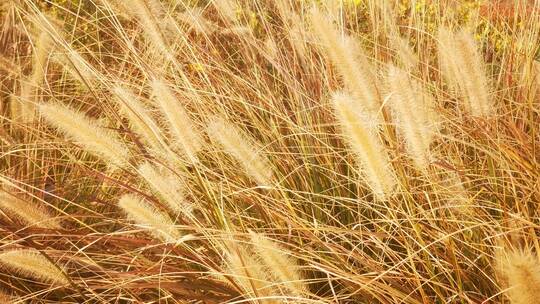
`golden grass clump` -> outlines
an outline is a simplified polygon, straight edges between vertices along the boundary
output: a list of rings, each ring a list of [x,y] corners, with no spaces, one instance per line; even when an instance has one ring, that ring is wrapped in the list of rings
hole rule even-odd
[[[45,32],[40,34],[35,44],[32,60],[32,72],[24,81],[21,85],[21,91],[19,96],[13,100],[11,107],[12,117],[24,123],[34,122],[36,113],[36,104],[39,100],[39,90],[43,82],[44,74],[46,67],[47,59],[52,50],[52,42],[49,34]]]
[[[477,45],[471,33],[464,29],[456,32],[446,28],[440,28],[438,35],[439,44],[438,49],[439,59],[442,72],[451,87],[457,89],[462,99],[462,105],[464,110],[474,116],[487,117],[492,116],[496,108],[491,95],[490,88],[483,61]]]
[[[525,248],[521,249],[513,249],[501,250],[496,258],[498,266],[506,285],[505,293],[512,304],[524,304],[535,303],[540,297],[540,260],[537,254],[530,249]]]
[[[395,190],[396,182],[394,173],[385,148],[377,134],[377,128],[371,117],[365,114],[362,110],[357,107],[353,96],[347,94],[342,92],[335,92],[332,97],[338,121],[348,142],[358,159],[359,165],[365,176],[367,184],[377,198],[381,200],[385,200],[389,198]]]
[[[59,222],[44,208],[34,203],[29,202],[8,194],[4,192],[0,192],[0,209],[6,210],[20,219],[30,226],[42,228],[55,229],[61,228]]]
[[[410,77],[407,72],[395,67],[390,67],[388,73],[387,77],[391,95],[391,100],[389,103],[393,113],[393,117],[400,132],[404,137],[409,155],[413,160],[418,169],[425,172],[430,162],[430,147],[437,133],[438,125],[438,120],[435,113],[435,102],[430,93],[425,90],[422,85]]]
[[[127,9],[131,10],[130,15],[136,16],[140,23],[144,34],[150,43],[149,44],[152,48],[157,51],[167,59],[172,60],[174,59],[164,31],[163,25],[167,23],[169,17],[161,10],[162,8],[159,1],[151,0],[133,0]]]
[[[166,214],[160,211],[144,200],[134,195],[126,194],[121,197],[119,201],[119,206],[136,224],[144,227],[156,238],[167,243],[180,241],[182,237],[181,233],[177,230],[171,218]]]
[[[180,178],[157,168],[149,163],[145,163],[139,166],[139,173],[141,177],[143,177],[153,191],[162,198],[170,210],[179,214],[190,215],[192,207],[186,202],[182,192],[182,187],[184,183]]]
[[[116,98],[115,99],[120,107],[121,114],[127,118],[130,126],[136,133],[139,137],[141,141],[150,147],[152,153],[160,153],[166,145],[160,129],[154,118],[150,114],[142,100],[140,100],[132,91],[122,86],[116,85],[113,90]]]
[[[181,104],[169,87],[160,80],[154,80],[152,83],[153,94],[160,107],[160,109],[166,119],[169,129],[173,136],[173,140],[172,146],[179,148],[193,163],[198,161],[196,154],[202,149],[203,143],[199,131],[191,120],[186,111]]]
[[[345,88],[353,95],[359,106],[363,107],[372,118],[372,119],[379,118],[382,104],[374,68],[356,41],[346,35],[339,33],[337,29],[333,27],[331,19],[317,9],[313,9],[311,13],[311,20],[313,28],[319,43],[323,46],[331,61],[336,68],[343,81]]]
[[[230,123],[219,117],[215,116],[210,119],[207,127],[207,131],[212,140],[221,145],[227,153],[231,154],[240,164],[248,175],[254,179],[260,186],[269,186],[272,182],[273,175],[270,163],[263,153],[262,148],[257,148],[257,144],[239,129]]]
[[[289,253],[282,248],[273,241],[260,234],[250,231],[251,242],[256,253],[268,268],[271,274],[275,277],[272,281],[281,285],[280,288],[285,288],[287,292],[297,295],[303,295],[307,290],[297,264],[295,260],[291,257]]]
[[[42,116],[51,124],[57,128],[70,138],[74,140],[84,148],[90,152],[100,157],[110,165],[122,167],[128,163],[129,155],[129,151],[115,134],[106,129],[99,127],[97,122],[81,113],[64,105],[56,104],[40,104],[39,109]]]
[[[11,250],[0,253],[0,263],[11,269],[24,275],[45,282],[49,282],[60,286],[69,284],[64,271],[56,265],[52,263],[39,252],[37,250],[29,249],[19,249],[15,250]]]
[[[231,277],[240,287],[245,294],[256,301],[260,298],[266,298],[265,303],[279,303],[279,301],[271,298],[280,294],[273,285],[268,275],[267,270],[262,263],[257,260],[247,247],[230,240],[227,242],[225,256],[225,271],[224,275]]]
[[[537,0],[510,1],[250,0],[130,0],[67,1],[63,0],[0,0],[0,265],[0,289],[19,303],[296,303],[408,303],[538,303],[540,212],[539,164],[540,10]],[[498,236],[505,236],[513,246],[499,246]],[[33,104],[39,115],[32,119]]]

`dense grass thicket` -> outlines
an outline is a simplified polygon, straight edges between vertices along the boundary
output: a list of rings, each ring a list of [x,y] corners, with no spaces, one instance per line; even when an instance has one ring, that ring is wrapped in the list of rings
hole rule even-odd
[[[540,302],[540,0],[469,1],[391,0],[0,0],[0,303],[470,303],[532,304]]]

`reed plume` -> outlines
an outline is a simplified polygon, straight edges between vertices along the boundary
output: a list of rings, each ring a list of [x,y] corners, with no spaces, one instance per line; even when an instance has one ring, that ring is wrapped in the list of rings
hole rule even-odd
[[[146,161],[145,163],[139,166],[139,173],[155,193],[161,197],[170,209],[170,210],[183,215],[190,216],[192,207],[186,202],[182,192],[182,187],[184,183],[179,177],[159,170]]]
[[[323,15],[318,9],[314,8],[311,14],[311,19],[314,31],[319,41],[326,51],[326,53],[337,70],[343,81],[346,90],[350,92],[358,104],[365,109],[367,115],[371,116],[371,120],[380,119],[381,99],[374,70],[366,55],[359,45],[348,36],[340,34],[332,25],[329,17]]]
[[[333,96],[333,101],[336,111],[336,115],[349,144],[355,153],[367,180],[368,185],[378,199],[385,200],[391,196],[396,184],[396,179],[386,151],[377,134],[377,130],[376,125],[371,118],[358,108],[354,101],[354,97],[341,92],[336,92]]]
[[[159,105],[162,113],[165,117],[169,128],[174,138],[172,145],[181,149],[192,162],[198,162],[196,154],[202,147],[202,140],[197,129],[186,111],[174,95],[170,88],[161,81],[155,79],[152,83],[153,94]]]
[[[498,253],[496,262],[498,267],[507,286],[506,294],[512,304],[525,304],[536,303],[540,297],[540,260],[536,253],[532,252],[528,247],[521,249],[505,249]]]
[[[124,194],[119,201],[119,205],[126,214],[132,220],[138,225],[145,227],[156,238],[167,243],[172,242],[176,242],[182,239],[182,234],[175,228],[174,223],[168,215],[160,211],[147,202],[143,199],[131,194]]]
[[[41,228],[57,229],[60,228],[59,222],[44,208],[36,204],[28,202],[17,197],[9,195],[3,192],[0,192],[0,208],[6,210],[29,225]]]
[[[238,128],[221,118],[217,117],[213,117],[207,125],[207,131],[212,140],[222,145],[224,149],[236,159],[244,169],[246,173],[250,176],[261,186],[269,186],[272,182],[273,175],[270,163],[260,148],[255,148],[258,146],[252,139],[247,136]]]
[[[387,81],[392,94],[390,104],[398,129],[405,139],[407,150],[410,156],[419,170],[426,171],[430,161],[430,147],[438,128],[435,112],[435,102],[430,93],[425,90],[421,84],[410,77],[408,73],[395,67],[391,66],[388,71]]]
[[[296,261],[290,257],[288,253],[273,241],[260,234],[250,231],[251,241],[256,252],[274,278],[273,282],[278,283],[278,282],[290,292],[298,296],[304,294],[307,289],[303,281]]]
[[[99,126],[96,120],[90,118],[79,112],[64,105],[56,104],[40,104],[39,109],[42,116],[52,125],[57,128],[70,138],[78,143],[85,149],[106,161],[108,165],[111,164],[119,167],[123,167],[128,163],[129,151],[116,135],[112,132]]]
[[[491,98],[488,80],[483,62],[482,57],[471,33],[465,30],[454,32],[444,27],[439,30],[438,37],[439,43],[438,47],[439,61],[442,72],[450,87],[457,90],[462,98],[464,110],[474,116],[485,117],[491,116],[494,112],[494,105]]]
[[[53,264],[38,251],[31,249],[20,249],[16,250],[11,250],[0,253],[0,262],[11,269],[22,274],[23,275],[37,279],[44,282],[48,282],[57,285],[67,285],[69,282],[64,273],[65,272]]]

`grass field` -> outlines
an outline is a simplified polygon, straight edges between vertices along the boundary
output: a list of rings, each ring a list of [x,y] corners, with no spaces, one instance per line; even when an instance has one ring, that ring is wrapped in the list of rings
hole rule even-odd
[[[0,303],[465,303],[540,304],[540,0],[467,1],[439,0],[2,0],[0,8]]]

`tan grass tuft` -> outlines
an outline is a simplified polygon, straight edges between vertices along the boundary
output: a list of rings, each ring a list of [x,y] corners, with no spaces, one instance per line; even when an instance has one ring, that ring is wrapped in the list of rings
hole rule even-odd
[[[482,58],[472,34],[464,30],[457,32],[453,32],[446,28],[441,28],[438,34],[439,44],[438,48],[441,70],[451,88],[458,90],[463,100],[463,109],[474,116],[488,117],[494,113],[494,106],[491,96],[485,69]]]
[[[152,83],[153,94],[159,105],[162,113],[165,117],[171,132],[174,137],[173,143],[172,145],[181,149],[188,157],[191,161],[196,162],[198,161],[196,153],[202,149],[202,140],[197,129],[191,120],[188,114],[179,101],[174,95],[170,88],[161,81],[155,79]]]
[[[154,119],[151,116],[147,108],[148,106],[143,104],[142,101],[129,90],[119,85],[116,85],[113,90],[115,94],[117,103],[119,104],[121,114],[127,118],[130,125],[139,136],[143,142],[151,148],[153,153],[159,153],[166,145],[162,136],[161,131]]]
[[[273,175],[269,160],[264,156],[263,152],[253,140],[245,135],[241,130],[223,119],[218,117],[214,117],[208,122],[207,131],[212,140],[220,144],[224,147],[226,152],[230,153],[242,166],[248,175],[252,177],[260,186],[267,186],[271,184]]]
[[[182,239],[182,234],[175,228],[174,223],[168,215],[160,211],[141,198],[130,194],[126,194],[121,197],[119,201],[119,205],[128,216],[131,219],[138,225],[144,226],[156,238],[165,242],[176,242]]]
[[[6,193],[0,192],[0,208],[6,210],[28,224],[36,227],[54,229],[60,228],[60,225],[56,219],[43,208],[40,206],[23,200],[17,197],[9,195]]]
[[[57,285],[67,285],[69,282],[64,273],[36,250],[11,250],[0,253],[0,263],[1,263],[22,274],[46,282],[53,283]]]
[[[497,264],[507,286],[506,294],[512,304],[525,304],[536,303],[540,297],[540,260],[537,255],[529,249],[507,249],[497,255]]]
[[[435,102],[430,93],[425,90],[421,84],[410,77],[408,73],[395,67],[390,67],[388,73],[388,82],[391,93],[391,98],[390,105],[399,130],[405,138],[407,150],[419,170],[426,171],[430,161],[430,147],[438,128],[438,119],[435,118]]]
[[[35,105],[38,99],[39,90],[43,82],[45,74],[46,62],[50,52],[52,51],[52,41],[50,38],[48,33],[44,32],[39,35],[35,46],[32,58],[32,72],[22,84],[21,89],[20,96],[12,101],[17,103],[12,109],[13,118],[22,122],[34,122],[36,115],[36,107]]]
[[[376,125],[368,116],[357,107],[353,97],[342,92],[338,92],[333,95],[333,100],[336,111],[337,117],[342,128],[343,133],[347,136],[348,142],[358,158],[359,164],[363,170],[367,179],[368,185],[378,199],[383,200],[387,199],[393,192],[397,182],[391,165],[388,159],[388,155],[383,145],[378,137]]]
[[[250,231],[251,240],[254,248],[258,255],[273,275],[275,279],[273,282],[278,282],[290,292],[298,296],[304,294],[307,289],[302,279],[299,269],[295,260],[291,258],[289,253],[279,246],[273,241],[259,234]]]
[[[237,2],[236,4],[236,0],[213,0],[212,3],[220,14],[224,17],[226,21],[233,24],[238,22],[238,19],[237,12],[239,8]]]
[[[279,294],[274,288],[268,276],[268,273],[263,264],[260,263],[249,250],[249,249],[231,240],[226,244],[226,259],[225,274],[231,276],[234,281],[238,284],[247,295],[254,298],[275,296]],[[267,300],[263,303],[280,303],[276,300]]]
[[[380,116],[381,100],[380,94],[378,90],[376,77],[374,73],[374,69],[368,59],[361,47],[348,36],[340,34],[332,25],[329,17],[325,16],[317,9],[312,9],[311,19],[314,31],[319,41],[324,47],[328,56],[338,71],[344,83],[346,89],[354,96],[356,101],[362,106],[373,119],[379,119]]]
[[[161,197],[170,209],[172,211],[189,216],[192,210],[191,206],[187,204],[183,195],[182,190],[184,183],[181,179],[176,176],[166,172],[160,171],[149,163],[144,163],[139,168],[139,173],[145,180],[154,192]]]
[[[174,57],[172,54],[170,46],[165,36],[164,30],[170,22],[170,16],[165,15],[161,8],[162,8],[160,3],[153,0],[134,0],[130,2],[129,9],[132,9],[132,15],[135,15],[139,21],[142,27],[144,33],[151,46],[167,59],[173,61]],[[159,25],[165,25],[163,27]]]
[[[89,118],[83,114],[66,106],[58,104],[43,104],[38,107],[41,114],[48,122],[60,130],[66,135],[80,144],[83,148],[105,160],[109,165],[113,165],[121,167],[128,163],[129,151],[113,132],[103,128],[99,127],[97,121]]]

